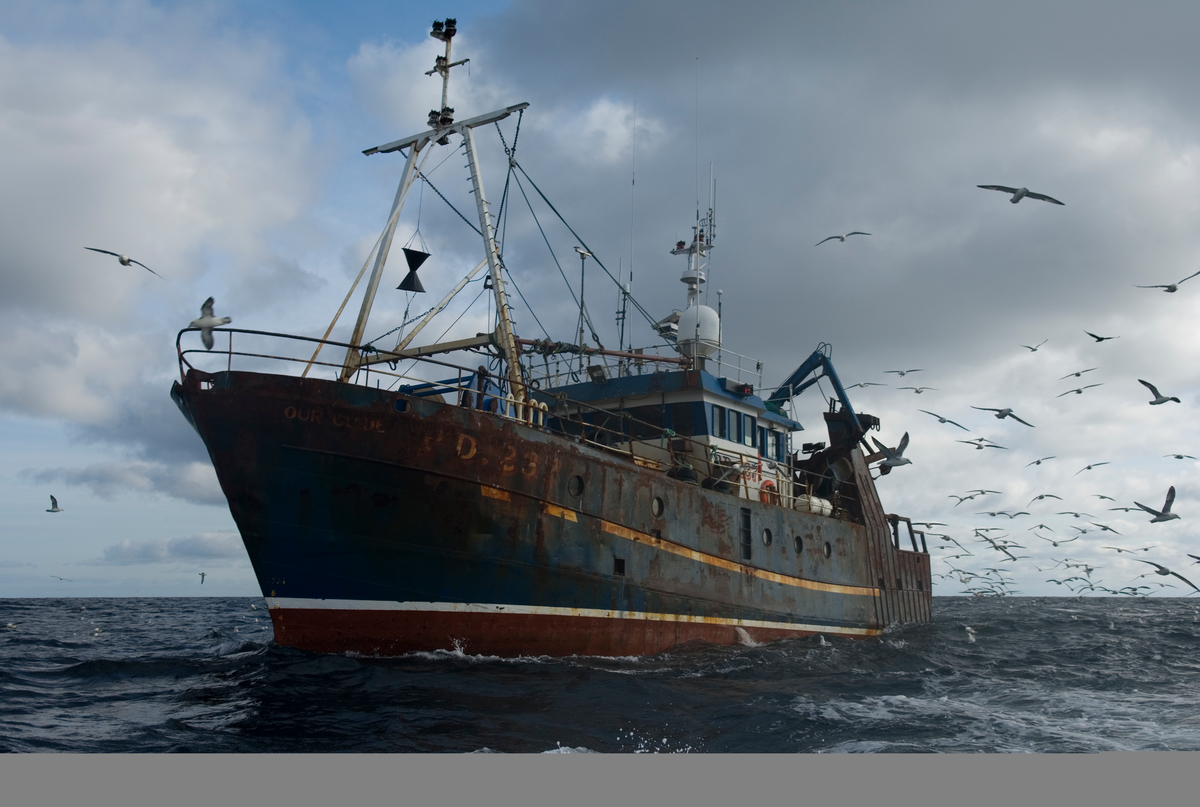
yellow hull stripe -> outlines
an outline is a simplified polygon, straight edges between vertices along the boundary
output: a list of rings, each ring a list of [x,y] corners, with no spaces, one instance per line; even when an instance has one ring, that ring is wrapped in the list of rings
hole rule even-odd
[[[850,586],[817,582],[763,570],[698,551],[602,520],[601,524],[603,531],[623,538],[702,563],[718,567],[740,574],[786,585],[818,591],[861,596],[879,596],[879,589],[872,587]]]

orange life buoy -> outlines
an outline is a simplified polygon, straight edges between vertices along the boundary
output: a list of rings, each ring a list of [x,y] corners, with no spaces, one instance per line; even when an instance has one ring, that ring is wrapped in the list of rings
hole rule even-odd
[[[779,504],[779,496],[774,482],[768,480],[763,482],[760,487],[760,500],[762,503],[775,504]]]

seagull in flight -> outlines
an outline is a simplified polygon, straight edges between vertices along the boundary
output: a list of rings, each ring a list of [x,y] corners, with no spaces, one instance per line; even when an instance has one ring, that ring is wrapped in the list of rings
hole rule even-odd
[[[1070,515],[1076,518],[1087,517],[1095,517],[1091,514],[1072,511],[1061,511],[1055,514],[1066,515]]]
[[[1088,465],[1076,472],[1075,476],[1085,471],[1093,470],[1093,468],[1108,464],[1112,464],[1106,460],[1105,462],[1096,463]]]
[[[1013,204],[1017,204],[1024,198],[1030,198],[1040,200],[1059,205],[1064,205],[1064,203],[1047,195],[1033,192],[1024,187],[1017,188],[999,185],[977,185],[978,188],[998,191],[1013,194],[1012,198],[1009,201]]]
[[[879,382],[860,382],[855,384],[850,385],[846,388],[864,388],[868,386],[887,386]]]
[[[1028,506],[1032,504],[1033,502],[1045,499],[1046,498],[1052,498],[1057,499],[1061,501],[1063,499],[1057,495],[1051,494],[1042,494],[1034,497],[1027,505]]]
[[[1040,343],[1037,346],[1019,345],[1028,349],[1032,352],[1036,352],[1048,339],[1045,339]]]
[[[46,510],[46,512],[55,513],[62,512],[63,510],[58,504],[55,496],[51,495],[50,498],[52,507]]]
[[[1080,377],[1084,373],[1092,371],[1098,368],[1088,368],[1090,369],[1083,370],[1068,374],[1058,380],[1064,380],[1070,377]]]
[[[926,410],[918,410],[924,413],[929,414],[938,419],[939,423],[943,424],[948,423],[956,426],[964,430],[970,431],[967,428],[947,418]]]
[[[1162,576],[1174,576],[1187,584],[1197,591],[1200,591],[1200,587],[1198,587],[1190,581],[1177,573],[1172,571],[1168,568],[1160,564],[1150,561],[1138,559],[1133,559],[1137,562],[1141,562],[1146,563],[1155,567],[1155,573]]]
[[[1095,522],[1089,522],[1103,530],[1101,531],[1111,532],[1117,535],[1122,535],[1118,531],[1106,525]]]
[[[916,394],[920,394],[924,391],[929,390],[937,391],[938,388],[922,387],[901,387],[897,389],[913,390]]]
[[[1180,460],[1185,459],[1192,459],[1194,460],[1198,458],[1192,455],[1174,454],[1168,454],[1163,457],[1172,457]]]
[[[1056,548],[1061,544],[1071,542],[1076,540],[1081,536],[1077,535],[1067,539],[1052,539],[1035,533],[1035,537],[1048,541]]]
[[[905,370],[893,370],[883,371],[886,373],[893,373],[897,374],[901,377],[905,376],[908,373],[922,371],[919,367],[915,369]]]
[[[218,318],[214,316],[213,311],[214,297],[209,297],[203,304],[201,308],[201,317],[194,320],[189,324],[190,328],[200,329],[202,340],[207,350],[212,350],[214,343],[212,329],[232,322],[229,317]]]
[[[61,581],[71,582],[71,580],[70,579],[55,575],[49,575],[53,578],[55,578]]]
[[[855,235],[864,235],[868,236],[872,234],[860,231],[855,231],[842,235],[836,235],[830,236],[814,245],[819,245],[831,240],[838,240],[841,242],[845,242],[848,237]]]
[[[1155,516],[1150,523],[1161,522],[1180,518],[1179,514],[1171,513],[1171,507],[1175,499],[1176,494],[1174,486],[1171,486],[1167,493],[1163,509],[1159,511],[1142,504],[1135,501],[1134,504],[1143,510]]]
[[[1034,461],[1026,465],[1025,468],[1035,465],[1040,465],[1044,461],[1051,459],[1056,458],[1056,456],[1049,456]]]
[[[1099,336],[1093,333],[1084,331],[1086,334],[1090,336],[1098,342],[1119,338],[1119,336],[1115,337],[1105,337]]]
[[[972,408],[983,411],[990,411],[994,412],[997,419],[1002,419],[1009,417],[1027,426],[1033,427],[1033,424],[1030,424],[1016,416],[1011,408],[1002,408],[998,409],[994,408],[988,408],[972,406]]]
[[[895,449],[888,448],[877,439],[873,437],[872,439],[876,447],[885,456],[880,465],[889,468],[896,467],[907,464],[911,464],[911,460],[902,456],[909,443],[909,435],[906,431]]]
[[[84,248],[88,250],[110,255],[117,257],[120,264],[124,266],[129,266],[132,264],[136,264],[162,279],[162,276],[140,262],[122,254],[106,250],[88,247]]]
[[[1154,385],[1142,379],[1137,380],[1150,390],[1156,398],[1148,403],[1151,405],[1158,405],[1163,404],[1169,401],[1182,402],[1177,397],[1163,396]]]
[[[974,440],[958,440],[957,442],[973,445],[976,449],[981,450],[985,448],[994,448],[1007,450],[1007,448],[990,442],[982,438],[977,438]]]
[[[1154,285],[1148,286],[1134,285],[1138,288],[1161,288],[1167,293],[1173,293],[1177,291],[1179,286],[1180,285],[1187,280],[1200,275],[1200,270],[1198,272],[1188,276],[1176,283],[1163,285]]]
[[[1132,549],[1118,548],[1120,547],[1104,546],[1100,548],[1116,550],[1119,553],[1134,553],[1140,551],[1146,552],[1158,546],[1156,545],[1150,545],[1150,546]]]
[[[1101,383],[1094,384],[1085,386],[1073,390],[1069,390],[1055,397],[1062,397],[1068,394],[1081,394],[1086,389],[1087,389],[1104,385]]]
[[[198,573],[201,578],[201,584],[203,584],[206,577],[207,576],[205,572],[202,572]]]
[[[1102,500],[1103,501],[1116,501],[1111,497],[1100,494],[1092,494],[1093,496]]]

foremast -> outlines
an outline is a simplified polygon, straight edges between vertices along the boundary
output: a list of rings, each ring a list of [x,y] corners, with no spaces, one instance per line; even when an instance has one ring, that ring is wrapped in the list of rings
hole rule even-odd
[[[425,75],[439,74],[443,81],[441,110],[431,110],[428,122],[430,129],[419,134],[365,150],[366,155],[408,150],[401,179],[388,221],[378,243],[372,270],[339,379],[347,382],[359,368],[374,362],[363,357],[362,339],[405,198],[414,181],[421,177],[421,167],[430,153],[424,149],[432,145],[448,145],[450,134],[460,134],[463,139],[489,274],[497,311],[497,326],[494,340],[505,361],[509,386],[509,395],[517,406],[518,418],[528,400],[519,360],[520,351],[515,338],[501,270],[502,265],[482,180],[473,134],[475,127],[497,122],[529,105],[522,103],[456,123],[453,108],[448,106],[448,87],[451,68],[464,64],[470,60],[450,61],[452,39],[456,33],[456,20],[434,21],[430,36],[445,42],[445,55],[437,57],[434,68]]]

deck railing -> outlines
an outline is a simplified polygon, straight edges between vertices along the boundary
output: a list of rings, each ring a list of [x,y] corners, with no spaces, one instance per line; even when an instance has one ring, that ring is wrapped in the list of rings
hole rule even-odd
[[[823,513],[826,501],[833,517],[850,518],[855,498],[836,482],[829,500],[816,497],[817,488],[829,486],[827,477],[760,457],[723,451],[621,411],[608,410],[530,385],[524,387],[530,401],[521,401],[506,388],[508,380],[483,368],[473,370],[425,355],[402,359],[410,365],[401,373],[397,362],[362,366],[348,383],[370,387],[373,374],[378,389],[384,379],[391,379],[388,389],[416,398],[438,396],[457,406],[486,411],[499,418],[517,421],[683,479],[704,476],[710,486],[739,496],[793,509]],[[185,349],[182,344],[183,334],[198,330],[191,328],[181,330],[175,341],[182,380],[188,369],[204,370],[193,363],[199,357],[224,364],[224,370],[233,370],[234,358],[277,371],[279,362],[300,372],[306,366],[332,369],[337,379],[344,362],[316,360],[307,355],[290,355],[255,348],[265,340],[280,340],[287,344],[344,348],[361,347],[331,340],[257,330],[225,328],[214,329],[214,337],[224,337],[224,349]],[[246,344],[246,349],[235,350],[235,342]]]

